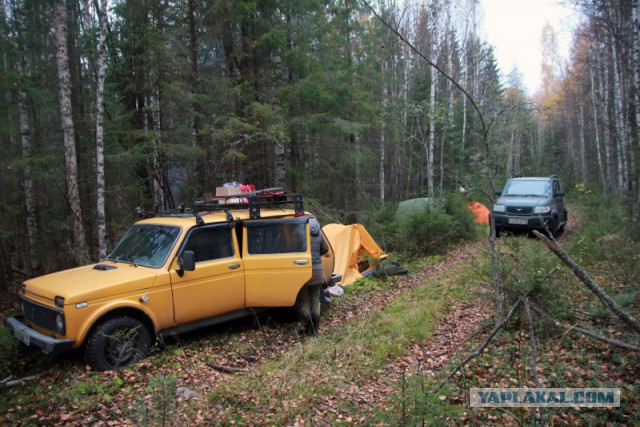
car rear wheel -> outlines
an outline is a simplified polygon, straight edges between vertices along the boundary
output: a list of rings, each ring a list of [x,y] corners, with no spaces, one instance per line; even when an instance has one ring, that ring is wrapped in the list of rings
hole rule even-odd
[[[99,371],[114,370],[123,368],[146,357],[151,345],[150,333],[143,323],[133,317],[122,316],[109,319],[98,325],[92,333],[86,345],[85,354],[87,362],[91,367]]]

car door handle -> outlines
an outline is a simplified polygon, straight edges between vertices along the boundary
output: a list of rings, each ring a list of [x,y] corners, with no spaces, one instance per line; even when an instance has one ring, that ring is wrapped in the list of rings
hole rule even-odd
[[[234,270],[240,267],[242,265],[238,263],[235,264],[230,264],[228,267],[229,269]]]
[[[294,260],[294,264],[299,265],[304,265],[308,264],[309,261],[307,260]]]

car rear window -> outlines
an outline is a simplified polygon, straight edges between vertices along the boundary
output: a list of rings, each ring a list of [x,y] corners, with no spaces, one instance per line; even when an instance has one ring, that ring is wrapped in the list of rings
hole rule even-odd
[[[248,253],[252,255],[287,253],[303,253],[307,251],[306,225],[308,218],[295,218],[297,219],[258,221],[253,221],[245,224],[247,232]]]

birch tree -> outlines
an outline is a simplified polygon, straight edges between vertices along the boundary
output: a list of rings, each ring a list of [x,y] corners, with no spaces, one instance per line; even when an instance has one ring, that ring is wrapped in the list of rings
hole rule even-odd
[[[78,176],[75,140],[75,132],[72,109],[71,90],[71,81],[67,43],[68,30],[67,25],[67,13],[66,0],[57,0],[54,7],[54,20],[56,51],[56,65],[58,76],[58,97],[61,123],[63,134],[63,148],[66,173],[67,199],[70,213],[69,218],[70,223],[74,258],[79,261],[86,261],[87,257],[85,232],[82,217],[82,212],[78,187]]]
[[[96,223],[98,239],[98,257],[102,262],[107,256],[107,248],[105,200],[105,178],[104,155],[104,90],[106,70],[107,50],[106,42],[107,30],[107,10],[108,0],[101,0],[98,12],[99,21],[98,62],[98,69],[96,87],[96,194],[96,210],[97,218]]]
[[[32,153],[32,140],[30,120],[28,108],[29,97],[25,86],[29,79],[29,69],[27,65],[27,52],[24,39],[24,11],[17,9],[23,4],[14,4],[13,14],[17,39],[16,48],[20,80],[18,87],[18,108],[21,152],[24,165],[22,169],[22,185],[24,193],[24,205],[26,213],[27,247],[28,267],[33,271],[39,267],[39,263],[37,251],[38,229],[36,201],[35,200],[31,161]],[[2,9],[2,29],[6,24],[4,16],[4,2],[0,2]],[[0,34],[4,38],[8,39],[8,34]],[[9,68],[5,61],[5,69]]]

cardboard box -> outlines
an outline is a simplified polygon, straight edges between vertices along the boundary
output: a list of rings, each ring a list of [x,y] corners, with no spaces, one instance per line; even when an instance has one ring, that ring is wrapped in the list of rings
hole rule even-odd
[[[232,196],[241,194],[241,190],[240,187],[236,186],[225,186],[221,187],[217,187],[216,190],[216,197],[221,197]]]

